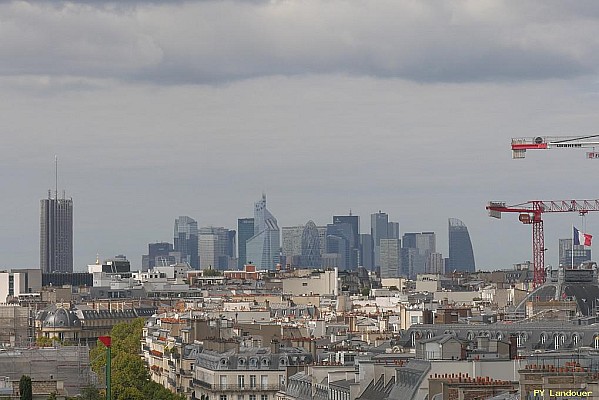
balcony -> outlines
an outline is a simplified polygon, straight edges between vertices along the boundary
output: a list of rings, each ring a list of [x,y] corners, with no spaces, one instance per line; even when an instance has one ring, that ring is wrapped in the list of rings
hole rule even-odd
[[[273,391],[284,390],[284,385],[278,384],[257,384],[253,386],[248,385],[228,384],[212,384],[208,383],[195,379],[193,379],[194,386],[202,387],[210,390],[214,392],[221,391],[237,391],[242,392],[265,391]]]

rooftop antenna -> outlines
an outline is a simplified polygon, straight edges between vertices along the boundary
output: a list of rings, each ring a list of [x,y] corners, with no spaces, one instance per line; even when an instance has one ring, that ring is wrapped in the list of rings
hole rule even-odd
[[[55,155],[55,199],[58,199],[58,162],[57,155]]]

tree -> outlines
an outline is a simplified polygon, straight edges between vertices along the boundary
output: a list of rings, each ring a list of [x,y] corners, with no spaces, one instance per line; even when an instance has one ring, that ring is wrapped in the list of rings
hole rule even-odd
[[[98,389],[94,386],[88,386],[82,389],[80,399],[83,400],[102,400],[102,398]]]
[[[209,268],[208,269],[204,269],[202,272],[202,276],[208,277],[221,276],[223,276],[222,275],[221,271],[215,269]]]
[[[149,373],[146,365],[139,355],[143,328],[145,321],[141,317],[129,323],[120,323],[114,326],[110,334],[112,341],[112,395],[114,400],[143,400],[147,399],[158,400],[184,400],[183,396],[174,394],[161,385],[149,379]],[[99,341],[97,346],[91,351],[92,367],[97,374],[104,377],[106,360],[104,347]],[[85,397],[86,400],[98,400],[93,397]]]
[[[30,377],[26,375],[22,375],[20,379],[19,386],[20,400],[32,400],[32,382]]]
[[[49,393],[51,394],[49,395],[47,400],[55,400],[57,399],[56,394],[55,392],[51,392],[53,393]]]

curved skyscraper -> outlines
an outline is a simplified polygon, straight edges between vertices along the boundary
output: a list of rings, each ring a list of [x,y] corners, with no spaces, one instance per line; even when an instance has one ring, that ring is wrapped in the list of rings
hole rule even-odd
[[[467,227],[461,220],[454,218],[449,218],[448,222],[449,228],[449,253],[448,268],[446,268],[446,272],[458,271],[473,272],[475,271],[475,263],[472,245]]]
[[[305,226],[302,233],[301,242],[301,265],[304,266],[320,267],[321,263],[321,255],[320,253],[321,249],[319,232],[317,227],[311,219]]]

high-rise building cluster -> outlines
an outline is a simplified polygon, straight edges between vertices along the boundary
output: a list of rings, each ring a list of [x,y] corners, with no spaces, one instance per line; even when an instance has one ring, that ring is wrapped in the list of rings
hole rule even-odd
[[[333,215],[331,222],[325,225],[318,225],[310,219],[305,225],[279,227],[277,219],[267,208],[267,199],[264,193],[254,205],[254,217],[238,218],[237,230],[216,226],[200,226],[193,217],[182,215],[174,219],[172,242],[164,241],[148,243],[148,253],[142,256],[142,270],[180,263],[188,264],[192,269],[240,270],[248,263],[261,270],[271,270],[290,267],[315,268],[337,268],[341,271],[355,270],[359,265],[369,271],[378,271],[381,278],[407,277],[412,278],[424,273],[443,273],[447,271],[475,271],[474,255],[467,227],[461,220],[449,218],[449,257],[445,259],[437,249],[435,232],[412,232],[400,233],[400,224],[389,220],[389,214],[379,211],[370,215],[370,233],[361,232],[360,217],[351,213],[347,215]],[[73,203],[71,199],[49,196],[41,201],[40,246],[40,265],[44,272],[73,272]],[[587,255],[574,249],[575,260],[588,259]],[[563,257],[572,256],[571,243],[568,249],[564,243]]]

